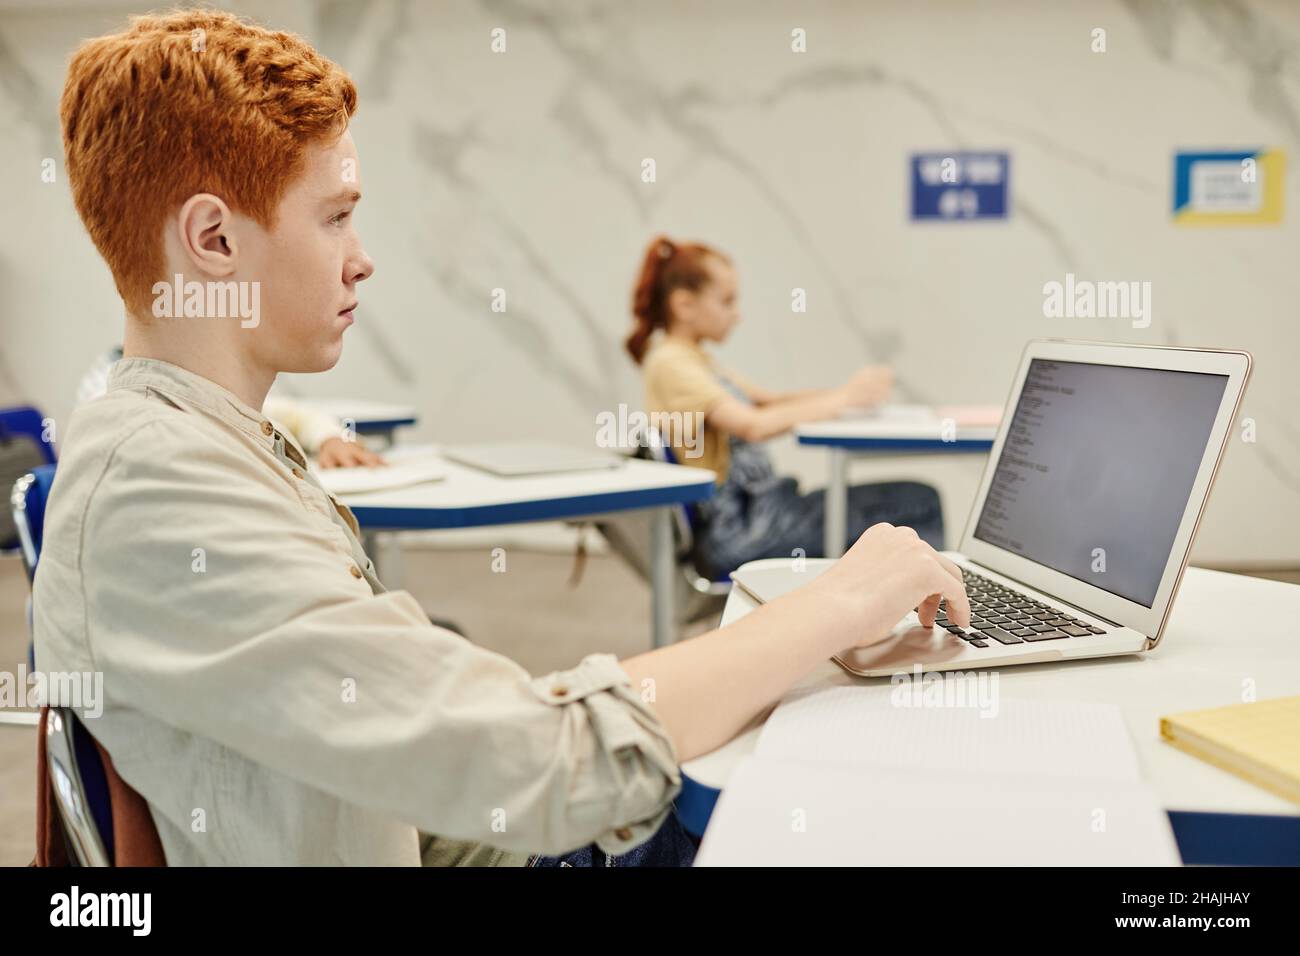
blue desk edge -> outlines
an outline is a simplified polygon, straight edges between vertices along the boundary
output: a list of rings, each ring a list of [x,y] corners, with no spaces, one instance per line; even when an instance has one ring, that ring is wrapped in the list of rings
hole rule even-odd
[[[692,503],[707,499],[714,494],[714,482],[710,479],[698,483],[642,490],[612,492],[555,499],[457,508],[427,509],[357,505],[350,506],[363,530],[411,530],[467,527],[580,517],[613,512]]]
[[[399,427],[416,425],[416,419],[412,417],[387,420],[383,419],[372,419],[356,422],[355,429],[358,433],[365,434],[392,430]]]
[[[986,451],[992,448],[994,441],[983,439],[959,439],[952,441],[937,439],[881,438],[804,436],[799,436],[797,440],[800,445],[831,447],[858,450],[894,450],[964,452]]]

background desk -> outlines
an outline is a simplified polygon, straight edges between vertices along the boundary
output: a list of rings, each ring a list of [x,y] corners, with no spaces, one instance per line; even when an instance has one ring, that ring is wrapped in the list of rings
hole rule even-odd
[[[829,471],[825,502],[824,552],[827,557],[838,557],[842,554],[847,531],[847,497],[848,457],[854,454],[944,454],[986,452],[991,448],[997,431],[996,426],[958,427],[952,440],[944,440],[942,421],[921,422],[863,418],[824,421],[796,427],[795,434],[800,445],[824,447],[829,451]]]
[[[627,510],[647,509],[651,511],[651,552],[652,628],[654,647],[662,646],[674,640],[674,588],[677,572],[673,540],[673,508],[706,499],[714,493],[714,473],[702,469],[631,459],[614,469],[540,476],[505,478],[444,460],[445,480],[388,491],[339,496],[352,509],[368,538],[376,532],[477,527],[534,521],[574,519]],[[402,454],[430,453],[430,446],[402,446]]]
[[[1164,743],[1159,736],[1159,717],[1178,712],[1241,703],[1246,681],[1253,682],[1257,700],[1300,694],[1300,586],[1194,568],[1187,569],[1167,632],[1157,649],[1144,655],[999,668],[999,693],[1009,698],[1074,699],[1118,704],[1122,711],[1145,777],[1168,812],[1185,864],[1249,864],[1300,865],[1300,807]],[[677,804],[681,820],[693,833],[702,833],[717,797],[737,760],[754,748],[765,715],[732,742],[683,766],[683,789]],[[866,683],[827,661],[799,686]],[[724,615],[724,624],[741,618],[757,605],[741,590],[733,587]],[[923,862],[923,841],[917,859]]]
[[[361,400],[339,399],[300,399],[302,403],[331,415],[342,421],[352,421],[358,434],[380,437],[391,446],[396,428],[414,425],[417,421],[416,411],[410,406]]]

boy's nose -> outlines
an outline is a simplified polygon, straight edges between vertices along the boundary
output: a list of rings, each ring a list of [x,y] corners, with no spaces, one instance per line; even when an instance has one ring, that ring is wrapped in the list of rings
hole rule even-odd
[[[373,275],[375,268],[373,260],[363,251],[358,258],[353,262],[349,264],[349,281],[353,283],[363,281]]]

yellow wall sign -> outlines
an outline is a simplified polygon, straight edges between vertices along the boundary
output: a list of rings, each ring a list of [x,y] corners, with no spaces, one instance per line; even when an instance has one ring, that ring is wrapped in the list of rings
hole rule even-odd
[[[1182,152],[1175,153],[1173,216],[1178,225],[1229,225],[1276,224],[1282,221],[1284,201],[1285,155],[1281,150],[1247,150],[1243,151]]]

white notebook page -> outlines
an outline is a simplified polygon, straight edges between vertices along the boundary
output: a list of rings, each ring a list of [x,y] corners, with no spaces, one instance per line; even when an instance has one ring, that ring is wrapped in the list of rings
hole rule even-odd
[[[792,694],[768,719],[753,755],[743,760],[730,777],[711,819],[696,865],[1178,865],[1179,857],[1166,815],[1154,793],[1141,780],[1136,755],[1118,707],[1083,702],[1014,700],[986,694],[982,706],[977,684],[968,695],[972,707],[905,706],[893,686],[821,688]]]

